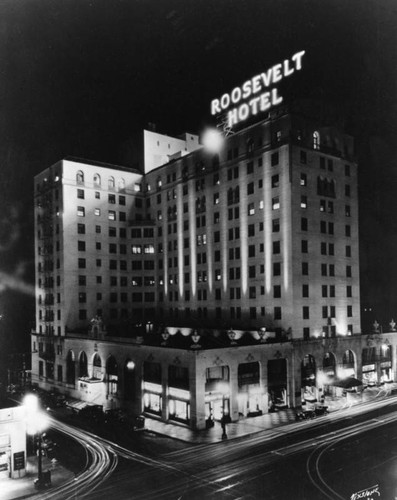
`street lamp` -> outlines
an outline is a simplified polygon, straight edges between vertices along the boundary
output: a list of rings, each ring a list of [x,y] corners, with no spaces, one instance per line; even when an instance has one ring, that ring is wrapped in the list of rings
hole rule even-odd
[[[40,411],[38,397],[32,394],[28,394],[24,399],[24,404],[26,413],[27,429],[27,433],[32,436],[37,435],[38,437],[38,476],[35,482],[39,487],[43,484],[42,463],[42,439],[44,430],[48,427],[48,423],[46,415]]]

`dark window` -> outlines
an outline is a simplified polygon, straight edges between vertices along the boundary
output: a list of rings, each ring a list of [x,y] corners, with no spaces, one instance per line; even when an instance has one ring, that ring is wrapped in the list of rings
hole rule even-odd
[[[302,262],[302,275],[308,275],[309,273],[309,266],[307,262]]]
[[[282,318],[282,312],[281,307],[274,307],[274,319],[277,320],[281,320]]]
[[[304,319],[309,319],[309,307],[307,306],[303,306],[302,311],[303,320]]]
[[[280,262],[276,262],[274,263],[273,264],[273,276],[280,276],[281,274],[281,264]]]
[[[303,217],[301,219],[301,230],[303,231],[307,231],[308,229],[308,219]]]
[[[276,152],[271,155],[271,166],[275,166],[278,165],[279,161],[279,154],[280,153]]]
[[[280,252],[280,241],[274,241],[273,244],[273,254],[279,254]]]
[[[306,164],[307,162],[307,155],[306,151],[301,150],[300,153],[300,161],[302,164]]]
[[[303,284],[302,287],[302,297],[304,298],[308,298],[309,296],[309,285],[307,284]]]

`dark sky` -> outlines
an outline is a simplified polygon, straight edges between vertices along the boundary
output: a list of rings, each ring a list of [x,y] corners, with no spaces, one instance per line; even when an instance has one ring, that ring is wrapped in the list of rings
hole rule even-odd
[[[318,97],[341,104],[346,114],[346,127],[357,139],[361,173],[360,192],[364,224],[363,235],[364,301],[372,302],[368,289],[388,301],[397,278],[397,267],[391,264],[397,248],[397,226],[395,219],[397,110],[397,5],[396,1],[368,0],[183,0],[179,1],[157,0],[128,1],[114,0],[1,0],[0,9],[0,309],[7,318],[6,329],[22,331],[33,318],[33,303],[25,286],[33,281],[32,191],[34,175],[67,155],[127,165],[132,135],[153,121],[161,132],[175,134],[185,131],[198,132],[209,119],[210,100],[302,49],[306,51],[301,72],[289,80],[285,98]],[[397,308],[396,299],[388,309]],[[22,287],[22,292],[9,292]]]

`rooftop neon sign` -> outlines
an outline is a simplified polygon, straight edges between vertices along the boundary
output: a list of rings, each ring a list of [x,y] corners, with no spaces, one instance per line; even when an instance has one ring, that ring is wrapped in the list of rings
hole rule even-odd
[[[277,87],[270,88],[283,79],[302,69],[302,61],[305,51],[301,51],[294,54],[291,58],[273,66],[266,71],[259,74],[248,80],[240,86],[236,87],[229,93],[225,93],[218,99],[213,99],[211,103],[211,114],[214,115],[227,111],[227,126],[232,127],[238,123],[244,121],[250,117],[268,110],[273,106],[283,103],[283,98],[278,93]]]

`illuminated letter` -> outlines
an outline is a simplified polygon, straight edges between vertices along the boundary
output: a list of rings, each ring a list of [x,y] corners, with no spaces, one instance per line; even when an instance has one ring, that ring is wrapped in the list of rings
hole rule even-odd
[[[305,53],[305,51],[302,51],[297,53],[292,56],[292,60],[295,61],[295,66],[297,70],[300,70],[302,67],[301,60],[303,56]]]
[[[260,95],[260,109],[261,111],[265,111],[271,107],[271,104],[269,99],[270,97],[270,92],[266,92]]]
[[[278,65],[273,66],[272,71],[273,69],[273,80],[272,78],[273,83],[280,81],[282,78],[281,69],[282,65],[280,64],[276,64]]]
[[[226,109],[230,104],[230,99],[229,94],[225,93],[227,94],[222,95],[221,100],[221,105],[222,109]]]
[[[260,75],[258,75],[253,78],[252,79],[252,93],[256,93],[260,91],[261,90],[260,81]]]
[[[270,85],[271,81],[272,73],[272,69],[270,69],[266,72],[268,73],[261,73],[261,76],[263,83],[264,86],[267,87]]]
[[[255,98],[250,101],[249,102],[249,106],[251,107],[251,111],[253,115],[256,115],[258,112],[258,104],[260,100],[260,97],[256,97],[258,98]]]
[[[233,127],[233,125],[237,124],[238,120],[237,113],[237,108],[235,108],[228,112],[228,127]]]
[[[246,120],[248,118],[249,114],[249,108],[248,104],[242,104],[238,109],[238,116],[240,121]]]
[[[250,96],[252,91],[251,86],[251,80],[249,80],[244,83],[242,87],[243,89],[243,96],[242,94],[243,99],[244,99]]]
[[[240,101],[241,97],[241,88],[239,87],[237,87],[233,89],[231,93],[231,99],[233,103],[237,103]]]
[[[214,115],[221,112],[221,109],[219,105],[219,100],[217,99],[213,99],[211,103],[211,114]]]
[[[283,98],[280,96],[278,96],[278,90],[277,88],[273,88],[271,92],[271,101],[272,105],[277,105],[282,103],[283,102]]]
[[[284,76],[288,76],[292,74],[294,71],[294,69],[289,67],[289,60],[284,60]]]

